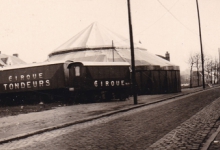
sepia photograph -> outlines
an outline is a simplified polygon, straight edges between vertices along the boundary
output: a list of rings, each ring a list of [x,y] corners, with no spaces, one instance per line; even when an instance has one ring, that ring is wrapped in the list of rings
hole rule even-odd
[[[220,11],[220,0],[0,0],[0,150],[220,150],[220,21],[219,17]]]

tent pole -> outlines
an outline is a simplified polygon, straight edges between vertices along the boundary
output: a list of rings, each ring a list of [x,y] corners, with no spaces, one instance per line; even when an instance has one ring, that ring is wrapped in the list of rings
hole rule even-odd
[[[128,6],[128,13],[129,27],[130,39],[131,55],[132,72],[132,87],[134,102],[134,104],[137,104],[137,97],[136,86],[137,88],[136,82],[136,78],[135,73],[136,75],[135,68],[135,63],[134,59],[135,61],[134,52],[133,38],[132,25],[131,19],[130,8],[130,0],[127,0]]]

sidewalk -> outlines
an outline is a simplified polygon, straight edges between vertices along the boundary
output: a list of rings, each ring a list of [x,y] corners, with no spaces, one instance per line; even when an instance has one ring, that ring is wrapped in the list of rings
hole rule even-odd
[[[200,149],[203,150],[215,150],[219,149],[219,145],[213,145],[216,147],[213,149],[210,148],[211,141],[212,142],[216,136],[215,131],[218,127],[216,129],[216,125],[219,126],[218,120],[220,116],[220,98],[217,98],[217,99],[205,107],[190,118],[171,131],[159,140],[157,141],[148,148],[148,150],[153,150],[157,149],[170,150],[176,149],[180,150],[185,149],[196,150]]]
[[[17,116],[12,116],[8,117],[0,118],[0,143],[6,142],[11,140],[9,139],[20,139],[18,138],[29,136],[36,133],[40,133],[54,129],[63,127],[81,122],[90,120],[104,116],[107,116],[114,113],[128,109],[130,109],[158,101],[168,99],[172,97],[176,97],[189,94],[189,93],[202,90],[202,88],[197,88],[195,89],[185,89],[180,93],[169,94],[153,95],[148,95],[138,96],[138,105],[134,105],[132,96],[128,101],[119,101],[103,103],[97,103],[77,105],[61,107],[58,107],[52,110],[45,111],[26,114],[22,114]]]

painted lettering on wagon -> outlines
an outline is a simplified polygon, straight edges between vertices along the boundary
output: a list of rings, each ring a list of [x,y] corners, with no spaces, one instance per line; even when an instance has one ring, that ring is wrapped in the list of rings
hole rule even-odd
[[[48,87],[52,84],[50,84],[50,80],[44,80],[43,77],[43,73],[35,73],[33,74],[22,75],[16,76],[18,75],[13,76],[9,76],[8,79],[9,82],[13,82],[14,83],[9,83],[3,84],[4,90],[15,90],[13,89],[17,90],[22,89],[28,88],[27,89],[40,87],[44,87],[44,86]],[[33,81],[30,81],[31,80]]]
[[[125,85],[125,84],[124,80],[120,80],[119,82],[119,80],[115,81],[99,81],[95,80],[94,82],[94,86],[96,87],[100,86],[102,87],[105,86],[106,87],[113,86],[111,87],[116,86],[121,86],[119,85],[123,86]]]

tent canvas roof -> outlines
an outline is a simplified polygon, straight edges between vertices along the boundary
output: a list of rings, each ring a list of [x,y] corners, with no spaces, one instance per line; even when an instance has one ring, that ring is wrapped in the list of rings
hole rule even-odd
[[[81,61],[100,62],[113,62],[111,61],[120,62],[127,62],[131,63],[130,52],[130,41],[123,37],[96,23],[92,23],[92,24],[60,46],[55,50],[49,54],[49,58],[48,61],[65,60]],[[146,65],[151,65],[164,67],[167,66],[176,66],[170,62],[159,57],[147,51],[147,49],[141,48],[139,44],[134,43],[135,59],[135,66]],[[114,45],[111,44],[113,40]]]
[[[52,53],[62,51],[76,49],[88,48],[105,47],[112,47],[113,43],[115,47],[130,47],[130,43],[129,40],[118,34],[95,22],[71,38],[66,42],[53,51]],[[134,43],[135,46],[139,46],[139,45]]]

